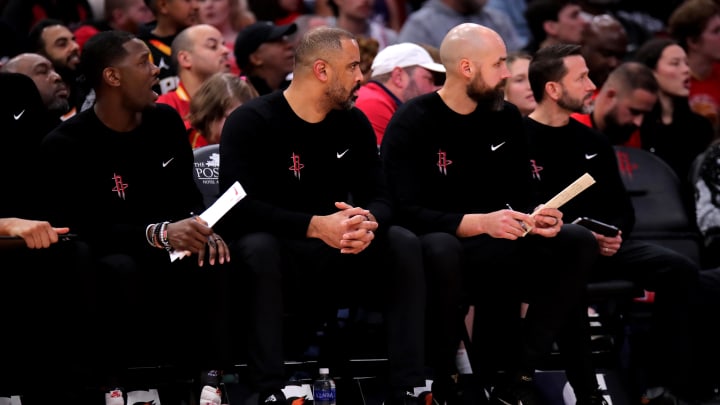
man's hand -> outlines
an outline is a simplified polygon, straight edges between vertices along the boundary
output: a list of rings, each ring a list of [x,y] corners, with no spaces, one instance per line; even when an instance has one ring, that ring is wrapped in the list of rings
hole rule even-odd
[[[334,205],[341,211],[325,216],[314,216],[311,220],[307,235],[309,237],[318,238],[324,241],[329,246],[340,249],[342,253],[354,254],[363,251],[370,243],[374,238],[374,231],[377,229],[378,225],[371,213],[367,210],[359,207],[355,207],[343,202],[338,202]]]
[[[196,216],[193,216],[167,225],[167,237],[171,247],[176,250],[192,253],[196,253],[202,258],[204,258],[205,246],[213,232],[212,228],[208,227],[206,222]]]
[[[592,233],[596,238],[598,242],[599,249],[599,253],[604,256],[613,256],[618,251],[621,246],[622,242],[622,232],[620,232],[614,237],[609,237],[593,232]]]
[[[560,231],[563,224],[562,218],[564,213],[555,208],[548,208],[540,207],[533,215],[535,222],[535,226],[530,233],[548,237],[554,237]]]
[[[458,237],[470,237],[482,234],[486,234],[494,238],[500,238],[514,240],[525,235],[527,229],[535,226],[535,221],[532,216],[521,212],[507,209],[504,209],[484,214],[468,214],[464,215],[458,228],[457,233]]]
[[[68,227],[57,228],[53,227],[49,222],[32,220],[17,218],[0,218],[0,235],[4,235],[21,237],[25,242],[28,248],[34,249],[47,248],[52,244],[58,242],[58,236],[70,232]]]

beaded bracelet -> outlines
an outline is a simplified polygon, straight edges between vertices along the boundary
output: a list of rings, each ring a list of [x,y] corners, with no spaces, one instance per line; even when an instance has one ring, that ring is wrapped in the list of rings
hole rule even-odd
[[[161,226],[160,237],[160,241],[165,250],[170,251],[172,250],[172,246],[170,244],[168,239],[167,228],[170,222],[168,221],[164,221]]]
[[[146,240],[150,245],[150,246],[155,247],[155,245],[153,241],[153,237],[155,229],[156,224],[149,224],[146,228],[145,232]]]

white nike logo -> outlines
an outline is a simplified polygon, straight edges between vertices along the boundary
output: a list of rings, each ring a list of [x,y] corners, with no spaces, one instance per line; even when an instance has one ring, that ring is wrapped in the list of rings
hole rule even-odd
[[[339,159],[343,157],[349,150],[350,149],[347,149],[341,153],[337,153],[337,158]]]
[[[593,154],[585,154],[586,161],[587,160],[588,160],[592,159],[597,156],[597,153]]]
[[[15,120],[19,120],[22,116],[24,114],[25,110],[22,110],[21,112],[17,114],[13,114],[13,117]]]
[[[162,163],[163,168],[170,164],[174,159],[174,157],[173,157],[167,161]]]
[[[504,145],[506,143],[505,141],[497,145],[491,145],[491,151],[495,151]]]

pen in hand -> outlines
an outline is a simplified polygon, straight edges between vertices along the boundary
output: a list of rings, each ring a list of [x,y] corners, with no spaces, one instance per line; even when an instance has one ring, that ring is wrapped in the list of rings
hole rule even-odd
[[[527,225],[521,220],[517,220],[521,227],[525,232],[528,232]],[[512,211],[516,211],[510,206],[511,205],[507,203],[505,204],[508,209]]]

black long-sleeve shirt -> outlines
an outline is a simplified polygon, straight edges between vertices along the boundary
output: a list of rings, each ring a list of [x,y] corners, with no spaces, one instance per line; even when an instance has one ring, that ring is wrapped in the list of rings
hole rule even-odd
[[[182,120],[176,111],[168,106],[159,104],[143,112],[141,124],[132,131],[121,133],[106,127],[98,118],[93,109],[88,109],[60,125],[44,139],[41,148],[45,169],[45,181],[47,205],[57,226],[69,226],[73,232],[84,238],[101,253],[130,252],[136,249],[152,249],[144,237],[147,224],[188,218],[190,212],[201,213],[203,208],[202,195],[195,185],[193,174],[194,160]]]
[[[319,123],[309,123],[298,117],[287,102],[282,92],[274,92],[252,100],[235,110],[227,119],[221,135],[219,184],[223,191],[238,180],[247,193],[247,197],[239,202],[230,214],[221,221],[231,232],[265,231],[291,238],[305,238],[312,215],[327,215],[337,211],[334,202],[345,201],[370,210],[382,227],[390,220],[391,211],[374,133],[365,115],[355,107],[348,111],[333,110]]]
[[[430,93],[407,101],[395,112],[388,125],[381,147],[381,154],[388,176],[388,183],[397,201],[398,217],[402,224],[419,233],[440,231],[455,234],[464,215],[471,213],[486,213],[508,208],[508,204],[517,210],[529,211],[538,203],[531,188],[526,139],[520,114],[515,106],[505,102],[501,110],[495,111],[482,107],[467,115],[458,114],[448,107],[437,93]]]
[[[530,144],[530,151],[534,184],[544,200],[551,198],[586,172],[595,179],[595,183],[561,207],[565,222],[571,222],[578,217],[585,216],[617,226],[623,231],[623,237],[627,240],[634,225],[635,218],[632,204],[619,172],[615,150],[604,135],[573,119],[566,125],[561,127],[553,127],[542,124],[526,116],[524,120]]]

